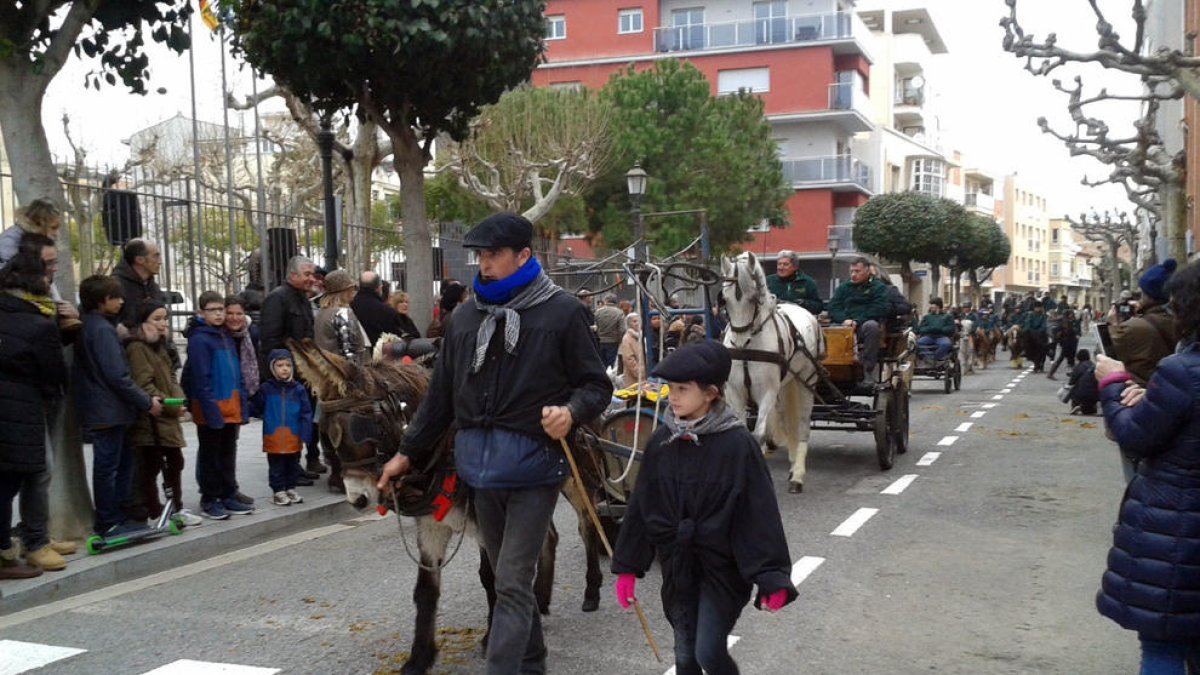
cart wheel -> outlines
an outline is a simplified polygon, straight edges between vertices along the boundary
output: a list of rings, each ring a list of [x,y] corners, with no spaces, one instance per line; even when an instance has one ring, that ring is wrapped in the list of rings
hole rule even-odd
[[[953,379],[950,368],[946,367],[942,374],[944,389],[944,394],[950,394],[953,387]]]
[[[953,385],[955,392],[961,389],[962,371],[961,364],[956,363],[953,375]]]
[[[634,437],[637,436],[637,449],[645,451],[655,427],[655,416],[652,408],[629,408],[617,412],[605,419],[597,435],[606,440],[630,448],[634,447]],[[601,464],[604,474],[604,490],[608,497],[619,504],[627,504],[636,482],[640,463],[635,462],[623,481],[617,484],[613,482],[624,473],[628,460],[606,452],[600,452]]]
[[[893,419],[891,425],[892,431],[895,436],[896,454],[903,454],[908,451],[909,437],[909,402],[910,397],[909,389],[899,380],[892,390],[893,397],[891,410]]]
[[[96,535],[91,535],[86,541],[85,547],[89,555],[94,555],[100,553],[104,548],[105,543],[103,537]]]
[[[874,435],[878,460],[881,470],[889,470],[893,467],[897,449],[897,437],[893,430],[892,393],[885,391],[876,394],[874,407],[877,412],[874,422]]]

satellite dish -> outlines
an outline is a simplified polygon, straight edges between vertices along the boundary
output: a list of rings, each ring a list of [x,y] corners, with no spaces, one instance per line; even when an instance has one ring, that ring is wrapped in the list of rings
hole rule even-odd
[[[919,75],[911,78],[911,85],[915,88],[922,88],[925,83],[923,76]]]

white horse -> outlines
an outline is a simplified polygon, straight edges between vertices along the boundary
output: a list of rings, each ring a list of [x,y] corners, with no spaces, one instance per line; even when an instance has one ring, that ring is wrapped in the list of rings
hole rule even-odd
[[[974,366],[976,359],[974,345],[974,322],[968,319],[961,319],[960,323],[959,360],[960,366],[963,370],[964,374],[974,373]]]
[[[722,258],[723,296],[730,323],[723,336],[723,342],[733,355],[733,366],[726,389],[728,404],[745,421],[751,404],[758,410],[753,435],[765,452],[769,445],[785,445],[788,449],[790,465],[789,492],[801,493],[804,480],[818,367],[825,354],[825,340],[817,319],[808,311],[798,305],[777,302],[767,288],[765,274],[756,257],[747,251],[733,259]]]

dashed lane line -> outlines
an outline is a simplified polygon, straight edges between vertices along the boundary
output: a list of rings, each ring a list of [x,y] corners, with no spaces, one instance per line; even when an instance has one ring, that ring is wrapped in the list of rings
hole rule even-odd
[[[1012,392],[1012,388],[1005,388],[1000,390],[1001,395],[1002,394],[1008,394]]]
[[[184,659],[176,661],[147,672],[142,675],[273,675],[282,671],[281,669],[249,666],[234,664],[197,661]]]
[[[916,474],[909,474],[903,476],[881,491],[881,494],[894,495],[899,495],[917,479],[918,475]]]
[[[813,556],[804,556],[794,563],[791,573],[791,582],[794,586],[798,586],[804,581],[819,567],[825,562],[825,558]]]
[[[982,411],[976,411],[971,414],[971,418],[977,419],[982,418],[985,414],[986,416],[986,411],[980,410]]]
[[[931,465],[941,456],[941,452],[931,451],[926,453],[916,462],[916,466],[927,466]]]
[[[995,403],[986,403],[981,406],[981,407],[988,410],[993,409],[998,405]]]
[[[958,440],[959,436],[945,436],[938,442],[937,446],[950,446],[954,444]]]
[[[963,422],[954,430],[959,433],[964,433],[970,430],[974,423],[968,422]]]
[[[992,400],[1001,400],[1005,397],[1001,394],[997,394],[992,397]]]
[[[879,509],[875,508],[864,508],[859,509],[853,514],[839,525],[830,535],[835,536],[850,537],[869,520],[878,513]]]
[[[0,675],[16,675],[40,668],[61,660],[85,653],[85,649],[49,645],[4,639],[0,641]]]

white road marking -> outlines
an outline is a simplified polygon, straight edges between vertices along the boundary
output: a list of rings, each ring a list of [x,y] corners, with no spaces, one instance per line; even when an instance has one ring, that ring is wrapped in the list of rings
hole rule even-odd
[[[945,436],[938,442],[938,446],[951,446],[957,441],[959,437],[955,436]]]
[[[1000,390],[1001,395],[1002,394],[1007,394],[1012,392],[1012,388],[1005,388]]]
[[[860,508],[856,512],[837,527],[830,535],[835,536],[850,537],[864,524],[877,513],[880,509],[872,508]]]
[[[997,394],[992,397],[993,400],[1001,400],[1003,399],[1003,395],[1001,394]]]
[[[184,659],[179,660],[144,673],[144,675],[272,675],[281,671],[282,669],[247,666],[233,664],[197,661]]]
[[[916,463],[917,466],[927,466],[931,465],[940,457],[941,453],[939,452],[932,451],[924,454]]]
[[[804,556],[797,561],[793,566],[791,574],[791,582],[794,586],[798,586],[810,576],[825,560],[824,558],[812,556]]]
[[[4,639],[0,641],[0,675],[15,675],[43,667],[49,664],[81,654],[88,651],[84,649],[56,646]]]
[[[731,648],[740,640],[740,636],[736,636],[730,635],[727,639],[727,648]],[[673,666],[665,672],[664,675],[676,675],[676,668],[677,667]],[[674,656],[669,651],[668,653],[668,657]]]
[[[976,419],[981,418],[986,414],[986,411],[980,411],[972,412],[971,417]]]
[[[964,433],[970,430],[973,425],[974,424],[970,422],[966,422],[959,425],[955,430],[956,432],[960,433]]]
[[[987,403],[980,406],[985,409],[989,409],[989,410],[994,408],[998,405],[994,403]]]
[[[902,493],[908,486],[912,484],[918,476],[917,474],[909,474],[903,476],[894,482],[882,491],[881,494],[898,495]]]

